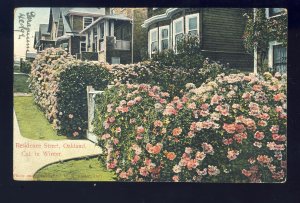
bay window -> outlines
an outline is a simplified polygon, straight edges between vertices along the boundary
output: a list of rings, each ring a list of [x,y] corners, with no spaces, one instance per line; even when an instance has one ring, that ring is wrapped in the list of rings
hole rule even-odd
[[[158,51],[158,30],[159,29],[155,28],[151,30],[150,31],[150,45],[149,49],[150,47],[150,52],[148,53],[152,54],[150,56],[154,53]]]
[[[185,17],[186,27],[186,33],[192,35],[198,35],[199,33],[199,15],[198,13],[196,14],[189,15]]]
[[[173,39],[174,49],[176,53],[177,51],[177,46],[178,42],[182,39],[184,33],[183,24],[183,17],[182,17],[180,18],[179,18],[173,21]]]
[[[159,50],[161,51],[165,50],[169,48],[169,25],[165,26],[163,26],[159,28],[160,32],[160,39]]]

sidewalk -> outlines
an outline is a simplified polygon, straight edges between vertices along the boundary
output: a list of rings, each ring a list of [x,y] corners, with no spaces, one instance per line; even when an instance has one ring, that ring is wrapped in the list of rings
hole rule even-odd
[[[101,153],[101,148],[93,143],[87,140],[59,140],[51,141],[53,140],[46,141],[34,140],[22,137],[20,131],[15,112],[14,113],[14,127],[13,140],[14,144],[13,149],[13,174],[14,180],[33,180],[33,175],[41,168],[49,164],[60,161],[74,158],[90,156],[97,155]]]

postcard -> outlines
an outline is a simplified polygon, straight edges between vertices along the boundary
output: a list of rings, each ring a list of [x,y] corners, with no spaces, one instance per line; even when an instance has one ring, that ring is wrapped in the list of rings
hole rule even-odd
[[[14,17],[14,90],[13,175],[14,181],[76,181],[163,182],[236,183],[285,183],[287,175],[287,8],[152,8],[32,7],[15,8]]]

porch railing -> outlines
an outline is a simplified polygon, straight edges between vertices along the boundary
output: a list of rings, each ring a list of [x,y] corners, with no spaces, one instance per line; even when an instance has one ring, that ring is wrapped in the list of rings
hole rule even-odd
[[[130,50],[130,41],[120,40],[116,40],[116,42],[114,48],[117,50]]]

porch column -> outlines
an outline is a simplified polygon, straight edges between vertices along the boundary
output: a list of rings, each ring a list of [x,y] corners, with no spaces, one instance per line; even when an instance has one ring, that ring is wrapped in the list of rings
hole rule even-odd
[[[107,19],[105,22],[105,36],[109,36],[109,22]]]
[[[115,36],[114,33],[114,21],[111,21],[111,28],[110,26],[111,32],[111,36]]]

